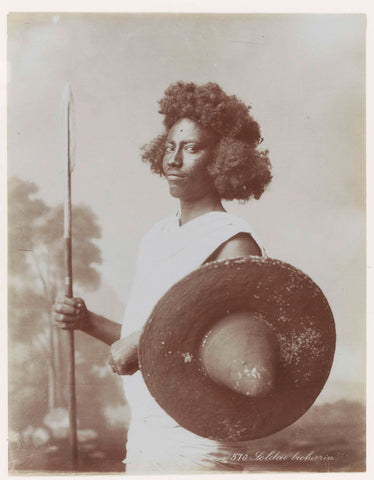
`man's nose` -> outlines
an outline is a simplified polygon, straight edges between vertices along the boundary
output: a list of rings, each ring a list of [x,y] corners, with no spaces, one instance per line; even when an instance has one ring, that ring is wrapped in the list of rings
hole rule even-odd
[[[182,149],[176,148],[172,155],[169,157],[168,161],[168,165],[173,166],[181,166],[183,163],[183,156],[181,150]]]

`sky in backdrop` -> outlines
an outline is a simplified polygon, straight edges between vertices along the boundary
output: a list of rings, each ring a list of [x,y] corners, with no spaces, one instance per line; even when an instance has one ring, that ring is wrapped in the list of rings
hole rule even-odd
[[[273,170],[273,182],[260,200],[241,205],[230,202],[225,205],[228,210],[248,220],[266,247],[269,256],[288,262],[306,272],[323,290],[334,313],[337,329],[337,351],[327,391],[338,386],[340,396],[354,396],[357,392],[344,391],[347,382],[364,382],[365,364],[365,82],[365,17],[361,15],[317,15],[103,14],[27,14],[11,14],[8,18],[8,174],[35,182],[40,187],[40,196],[49,204],[62,203],[64,192],[61,100],[64,86],[70,82],[74,96],[76,151],[73,179],[73,202],[91,205],[102,228],[102,238],[97,242],[102,251],[102,289],[94,294],[86,294],[90,307],[105,315],[117,316],[113,303],[126,301],[134,271],[137,247],[142,236],[154,222],[176,211],[178,204],[169,195],[166,183],[141,162],[138,148],[163,130],[157,102],[171,81],[181,80],[199,83],[216,82],[229,94],[235,94],[252,108],[252,114],[261,126],[264,148],[269,149]]]

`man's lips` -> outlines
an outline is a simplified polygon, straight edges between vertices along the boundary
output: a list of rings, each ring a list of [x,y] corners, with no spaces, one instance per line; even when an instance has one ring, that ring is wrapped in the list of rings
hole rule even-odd
[[[167,172],[166,177],[172,179],[176,179],[176,178],[180,179],[185,177],[186,176],[181,174],[178,172]]]

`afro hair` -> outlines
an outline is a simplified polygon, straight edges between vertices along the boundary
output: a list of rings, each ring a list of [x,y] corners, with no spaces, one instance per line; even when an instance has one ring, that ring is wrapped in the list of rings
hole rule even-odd
[[[234,95],[229,96],[222,90],[218,84],[211,82],[201,86],[195,84],[179,81],[170,85],[165,92],[164,96],[159,102],[160,108],[159,113],[164,115],[165,132],[142,147],[142,160],[150,163],[152,171],[162,176],[163,172],[162,165],[165,149],[165,144],[168,130],[181,118],[187,118],[194,121],[214,134],[215,142],[215,150],[212,161],[208,166],[208,171],[214,182],[215,187],[221,199],[226,200],[232,200],[236,199],[244,201],[253,197],[258,200],[272,179],[270,163],[267,150],[262,151],[257,148],[262,141],[259,124],[250,116],[250,107],[246,105]]]

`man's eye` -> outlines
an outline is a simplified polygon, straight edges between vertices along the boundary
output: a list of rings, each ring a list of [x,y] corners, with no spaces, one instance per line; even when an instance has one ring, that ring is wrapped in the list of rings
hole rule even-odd
[[[194,153],[198,152],[198,148],[195,146],[187,146],[186,149],[189,153]]]
[[[173,147],[172,145],[168,145],[165,147],[165,151],[169,153],[170,152],[172,152],[174,148]]]

